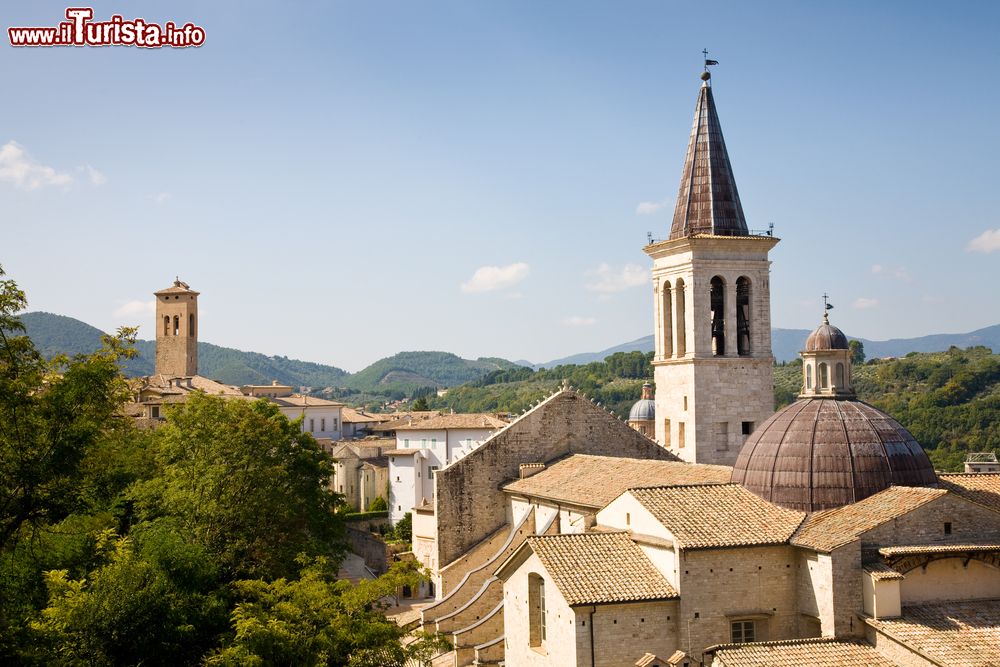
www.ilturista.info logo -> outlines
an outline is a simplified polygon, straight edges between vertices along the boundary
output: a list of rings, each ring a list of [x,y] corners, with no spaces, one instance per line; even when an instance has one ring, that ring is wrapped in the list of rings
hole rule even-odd
[[[206,34],[204,28],[189,22],[180,27],[170,20],[163,25],[147,22],[141,18],[126,20],[120,15],[114,15],[107,21],[92,22],[94,13],[91,7],[72,7],[65,10],[67,20],[54,27],[8,27],[8,34],[11,45],[17,47],[90,46],[134,46],[146,48],[172,48],[199,47],[205,42]]]

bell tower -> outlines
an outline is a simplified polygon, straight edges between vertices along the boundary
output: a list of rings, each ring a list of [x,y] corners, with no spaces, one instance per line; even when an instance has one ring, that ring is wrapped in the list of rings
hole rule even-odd
[[[172,286],[154,293],[156,298],[156,348],[155,373],[168,376],[192,377],[198,373],[198,348],[197,344],[198,322],[198,312],[197,299],[199,294],[177,278]]]
[[[643,250],[653,259],[655,342],[654,356],[656,441],[690,462],[732,465],[747,436],[773,412],[773,393],[768,252],[780,241],[769,233],[751,233],[747,227],[715,105],[707,66],[700,88],[669,239],[648,244]]]

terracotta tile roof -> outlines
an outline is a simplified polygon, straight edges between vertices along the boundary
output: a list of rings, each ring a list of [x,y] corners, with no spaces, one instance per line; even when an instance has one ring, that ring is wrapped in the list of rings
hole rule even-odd
[[[714,649],[717,662],[723,667],[827,667],[895,667],[896,664],[883,656],[872,646],[859,641],[841,640],[830,638],[818,638],[719,646]]]
[[[455,429],[500,429],[507,425],[506,421],[501,420],[490,414],[463,413],[441,415],[420,420],[415,420],[406,425],[397,426],[397,430],[432,430]]]
[[[423,420],[427,419],[433,416],[439,416],[439,412],[412,412],[410,413],[392,413],[379,415],[386,419],[374,425],[371,430],[378,432],[383,432],[394,431],[403,426]]]
[[[412,456],[417,454],[422,450],[418,449],[390,449],[392,450],[385,451],[383,455],[390,456]]]
[[[725,466],[578,454],[574,454],[547,466],[544,470],[524,479],[517,480],[506,485],[504,489],[509,492],[544,498],[597,508],[603,507],[629,488],[655,485],[716,484],[729,483],[731,468]]]
[[[943,474],[938,476],[943,487],[971,501],[988,507],[996,511],[1000,511],[1000,474]]]
[[[925,504],[946,494],[946,490],[938,488],[894,486],[853,504],[810,514],[792,540],[792,544],[826,552],[853,541],[866,532],[916,509]]]
[[[341,411],[341,421],[344,423],[377,423],[383,421],[384,415],[370,415],[347,406],[344,406]]]
[[[342,403],[305,395],[295,394],[285,397],[270,397],[265,399],[282,407],[334,407],[343,406]]]
[[[673,534],[683,548],[704,548],[774,544],[786,543],[805,518],[805,513],[782,508],[763,500],[737,484],[681,486],[630,489],[629,493]]]
[[[879,553],[884,556],[900,556],[920,554],[959,553],[987,552],[1000,551],[1000,543],[993,542],[989,543],[960,543],[915,545],[907,546],[903,545],[879,548]]]
[[[864,565],[863,570],[870,575],[873,580],[880,581],[884,580],[905,579],[904,575],[895,570],[886,564],[881,562],[872,562]]]
[[[579,605],[679,598],[676,591],[625,533],[595,533],[530,536],[526,542],[540,560],[555,584],[569,605]]]
[[[907,606],[902,607],[902,617],[897,619],[866,619],[866,623],[900,643],[918,650],[935,660],[938,664],[987,666],[1000,664],[1000,600],[978,600]]]

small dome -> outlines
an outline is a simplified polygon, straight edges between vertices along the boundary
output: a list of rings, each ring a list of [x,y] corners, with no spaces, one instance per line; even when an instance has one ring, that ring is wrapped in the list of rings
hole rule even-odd
[[[630,411],[628,421],[655,421],[655,401],[650,399],[641,399],[632,406]]]
[[[824,322],[808,336],[805,345],[805,351],[809,352],[831,350],[840,350],[849,349],[848,339],[844,333],[838,328],[830,324],[826,315],[824,315]]]
[[[926,454],[911,434],[889,415],[866,403],[852,399],[809,398],[798,401],[776,413],[757,428],[747,440],[740,452],[733,470],[732,480],[764,499],[787,508],[802,511],[814,511],[836,507],[856,502],[892,486],[924,486],[937,484],[937,477]]]

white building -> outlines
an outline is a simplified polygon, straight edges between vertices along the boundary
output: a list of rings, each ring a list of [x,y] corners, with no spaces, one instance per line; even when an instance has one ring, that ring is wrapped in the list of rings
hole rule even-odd
[[[463,457],[507,424],[493,415],[485,414],[447,414],[399,425],[396,429],[396,449],[389,451],[390,509],[390,520],[393,524],[418,505],[432,501],[434,496],[433,475],[435,471]]]
[[[324,438],[332,440],[339,440],[342,436],[342,413],[343,404],[336,402],[304,395],[293,394],[288,396],[278,397],[271,397],[267,399],[278,405],[281,412],[290,420],[302,419],[302,431],[307,432],[318,438]]]

